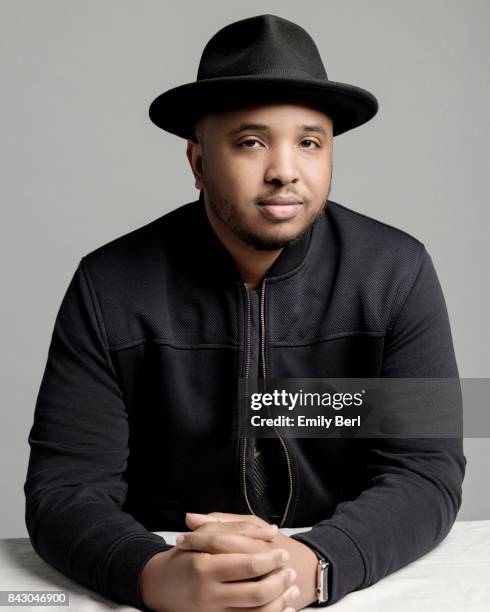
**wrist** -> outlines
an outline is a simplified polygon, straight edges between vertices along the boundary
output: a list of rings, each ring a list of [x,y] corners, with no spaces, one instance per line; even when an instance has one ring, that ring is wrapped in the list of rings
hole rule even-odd
[[[157,588],[161,583],[162,574],[164,573],[165,564],[172,549],[171,549],[154,554],[147,562],[146,562],[140,574],[138,586],[141,601],[146,608],[155,609],[156,605]]]
[[[297,574],[296,584],[300,590],[300,595],[294,605],[301,609],[317,602],[317,578],[318,558],[315,552],[307,545],[297,540],[290,538],[290,542],[294,543],[292,551],[288,546],[291,555],[291,559],[295,561],[293,566]]]

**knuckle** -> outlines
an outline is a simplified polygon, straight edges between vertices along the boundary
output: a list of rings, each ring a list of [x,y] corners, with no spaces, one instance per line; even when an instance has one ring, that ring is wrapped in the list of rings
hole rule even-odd
[[[262,583],[258,582],[257,584],[252,587],[250,595],[251,603],[254,606],[259,606],[266,602],[266,590]]]
[[[242,533],[247,534],[256,530],[256,526],[249,522],[245,521],[241,521],[237,523],[237,524],[239,532]]]
[[[208,553],[198,553],[194,555],[193,554],[190,561],[191,569],[195,577],[199,578],[204,577],[206,573],[208,568]]]
[[[218,533],[211,533],[209,537],[209,543],[210,547],[214,550],[218,550],[222,548],[224,543],[222,534]]]
[[[259,571],[259,562],[255,557],[251,556],[246,559],[245,564],[245,571],[247,575],[251,576],[255,576]]]

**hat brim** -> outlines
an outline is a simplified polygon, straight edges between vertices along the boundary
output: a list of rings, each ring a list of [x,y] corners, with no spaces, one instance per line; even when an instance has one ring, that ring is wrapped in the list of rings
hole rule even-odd
[[[168,90],[154,99],[149,108],[149,115],[152,122],[162,129],[185,139],[194,139],[194,125],[199,116],[208,112],[244,107],[267,102],[298,101],[312,106],[330,116],[333,122],[333,135],[336,136],[361,125],[370,120],[378,112],[378,102],[374,95],[362,88],[348,84],[332,81],[305,79],[286,79],[279,77],[238,76],[234,77],[207,79],[185,84]]]

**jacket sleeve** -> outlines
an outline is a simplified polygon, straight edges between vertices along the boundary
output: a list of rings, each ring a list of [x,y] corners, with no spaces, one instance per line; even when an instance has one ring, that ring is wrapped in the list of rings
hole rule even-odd
[[[330,606],[350,592],[370,586],[385,576],[424,555],[444,539],[452,527],[461,504],[462,486],[466,464],[461,437],[446,438],[388,438],[354,439],[359,448],[363,475],[360,494],[354,499],[341,502],[330,517],[313,526],[311,530],[290,536],[318,551],[331,563],[330,601],[313,607]],[[394,321],[387,329],[380,378],[459,378],[445,300],[430,256],[421,244],[421,251],[401,307],[394,314]]]
[[[33,424],[29,434],[30,454],[24,490],[26,500],[25,521],[33,548],[47,563],[79,583],[113,600],[145,610],[139,592],[139,575],[147,560],[156,553],[173,548],[160,537],[150,532],[122,508],[127,492],[127,483],[124,478],[128,454],[128,424],[124,401],[110,358],[99,308],[82,258],[67,289],[57,315],[50,343],[47,360],[35,407]]]

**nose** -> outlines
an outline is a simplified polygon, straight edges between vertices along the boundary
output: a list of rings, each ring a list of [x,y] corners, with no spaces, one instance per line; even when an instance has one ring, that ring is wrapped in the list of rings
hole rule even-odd
[[[264,180],[268,183],[274,182],[279,182],[284,185],[293,182],[293,183],[297,182],[299,177],[294,158],[294,153],[286,145],[279,147],[275,147],[269,154]]]

